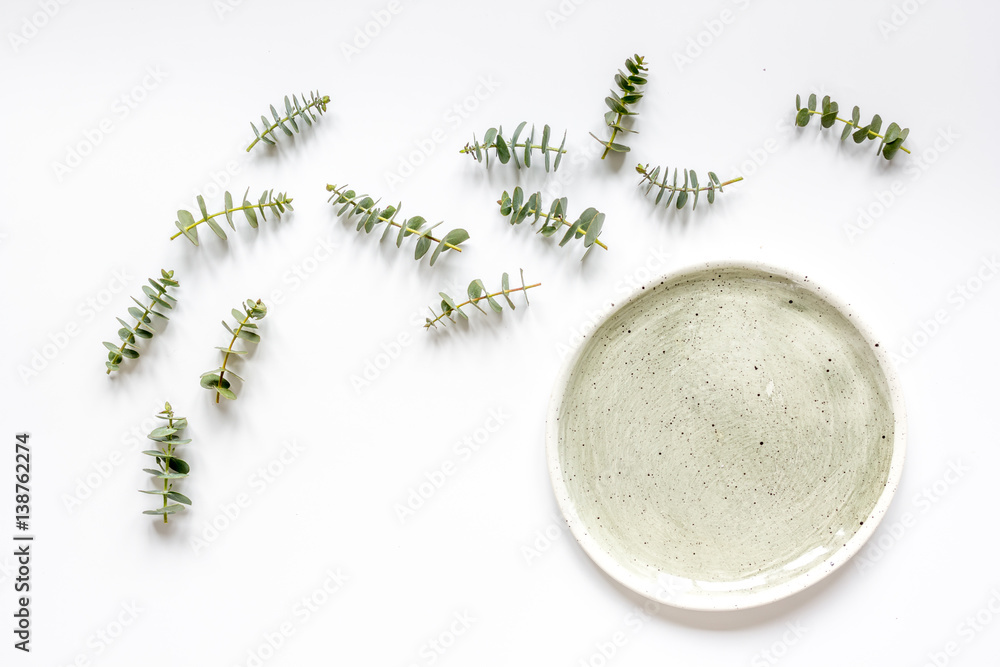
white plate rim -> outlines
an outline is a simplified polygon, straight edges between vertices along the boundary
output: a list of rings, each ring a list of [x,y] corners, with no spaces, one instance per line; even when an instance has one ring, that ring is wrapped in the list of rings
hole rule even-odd
[[[771,603],[802,591],[839,568],[858,553],[875,532],[889,507],[901,478],[906,446],[906,415],[899,378],[886,350],[865,323],[856,317],[849,305],[805,275],[754,260],[724,260],[689,264],[652,278],[604,313],[577,345],[560,370],[549,399],[546,421],[546,455],[551,483],[556,500],[571,533],[587,554],[605,573],[627,588],[654,601],[683,609],[706,611],[728,611],[751,608]],[[593,334],[622,309],[647,294],[646,289],[698,272],[724,269],[749,269],[767,272],[790,280],[827,302],[850,321],[869,345],[887,382],[894,419],[893,449],[886,483],[871,512],[857,532],[841,547],[828,557],[797,577],[771,588],[746,592],[692,593],[674,588],[666,582],[655,583],[630,571],[603,550],[589,534],[573,508],[563,476],[558,453],[558,414],[571,374]]]

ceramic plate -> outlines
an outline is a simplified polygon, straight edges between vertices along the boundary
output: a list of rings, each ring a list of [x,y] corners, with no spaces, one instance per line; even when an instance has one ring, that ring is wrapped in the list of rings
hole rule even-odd
[[[575,537],[599,566],[627,587],[652,599],[684,608],[714,610],[746,608],[777,600],[813,584],[848,560],[870,536],[886,510],[898,482],[903,462],[905,419],[898,383],[886,355],[845,305],[832,299],[809,279],[757,264],[710,264],[652,281],[615,309],[587,337],[555,386],[547,426],[548,461],[557,500]]]

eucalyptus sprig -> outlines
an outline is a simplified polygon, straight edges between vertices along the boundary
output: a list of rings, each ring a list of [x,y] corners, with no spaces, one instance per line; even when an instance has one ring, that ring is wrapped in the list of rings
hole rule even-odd
[[[231,228],[235,230],[232,213],[242,211],[252,229],[258,227],[257,209],[262,220],[266,220],[265,209],[271,209],[279,221],[285,210],[292,211],[292,198],[281,192],[275,197],[272,190],[265,190],[256,204],[247,199],[248,187],[240,206],[235,206],[231,193],[227,190],[224,194],[224,210],[209,215],[203,196],[199,194],[197,198],[201,218],[195,220],[193,214],[186,210],[178,210],[175,224],[179,231],[169,238],[172,240],[183,235],[195,245],[199,245],[197,226],[206,222],[213,232],[223,240],[227,239],[226,233],[214,218],[224,215]]]
[[[223,353],[222,365],[218,368],[202,374],[200,381],[201,386],[215,391],[215,402],[220,403],[220,396],[234,401],[238,397],[232,389],[230,380],[226,378],[226,373],[242,381],[244,380],[228,367],[231,355],[245,355],[248,351],[233,348],[239,338],[251,343],[257,343],[261,340],[257,331],[258,325],[250,320],[261,320],[267,315],[267,308],[259,299],[255,302],[249,298],[242,306],[243,312],[233,308],[231,312],[236,323],[234,328],[222,320],[223,327],[233,336],[228,347],[215,347]]]
[[[129,313],[135,321],[132,325],[120,318],[116,318],[122,327],[118,332],[120,344],[105,341],[103,345],[108,349],[107,374],[118,370],[124,358],[136,359],[141,355],[135,347],[136,338],[153,338],[156,329],[152,326],[151,314],[166,320],[170,318],[154,308],[172,309],[176,299],[167,293],[168,288],[180,285],[173,279],[174,271],[161,270],[160,280],[148,279],[149,285],[143,285],[142,289],[149,302],[145,304],[132,297],[136,305],[128,308]]]
[[[187,418],[175,416],[171,404],[166,402],[163,410],[155,416],[167,422],[166,426],[156,428],[146,436],[149,440],[159,443],[159,449],[142,451],[144,455],[154,456],[158,469],[144,467],[144,471],[153,476],[156,483],[162,482],[162,488],[151,490],[138,490],[142,493],[162,496],[162,507],[143,511],[143,514],[161,516],[164,523],[168,523],[168,515],[185,510],[185,505],[191,505],[192,501],[185,495],[173,490],[174,481],[188,476],[191,467],[186,461],[176,456],[175,450],[177,446],[191,443],[191,439],[183,439],[178,436],[179,432],[188,426]]]
[[[428,251],[432,244],[437,244],[429,260],[432,267],[440,254],[449,250],[461,252],[460,244],[469,238],[468,232],[460,228],[453,229],[440,238],[431,235],[432,229],[444,223],[440,222],[425,228],[426,219],[418,215],[407,219],[400,223],[395,220],[401,208],[401,203],[380,209],[376,206],[378,202],[369,196],[350,190],[347,185],[341,186],[327,184],[326,189],[332,193],[328,200],[336,206],[342,204],[337,212],[338,217],[347,213],[348,220],[355,215],[360,215],[356,228],[358,232],[364,229],[366,234],[372,232],[377,225],[386,223],[380,240],[385,239],[394,226],[399,230],[396,236],[396,246],[400,248],[404,237],[412,235],[418,237],[415,249],[414,258],[419,261]]]
[[[643,176],[639,184],[648,183],[646,190],[647,195],[654,186],[660,188],[654,203],[659,205],[664,192],[670,192],[665,204],[668,208],[676,194],[676,209],[682,209],[690,197],[693,211],[696,207],[700,192],[706,191],[709,204],[715,203],[716,190],[723,192],[724,186],[743,180],[741,176],[721,183],[715,172],[708,171],[708,185],[700,187],[695,170],[673,169],[673,183],[668,185],[669,167],[662,168],[662,181],[656,181],[661,173],[660,165],[649,172],[649,165],[637,164],[636,171]],[[678,186],[678,171],[684,174],[684,182]]]
[[[541,193],[536,191],[525,200],[521,186],[516,186],[511,197],[505,190],[497,202],[500,206],[500,213],[505,216],[510,216],[510,225],[517,225],[530,217],[532,226],[542,217],[546,220],[536,232],[546,237],[552,236],[563,227],[568,227],[559,243],[560,247],[565,245],[573,238],[582,238],[587,253],[595,244],[607,250],[607,246],[598,239],[603,227],[605,214],[590,206],[572,223],[566,218],[567,198],[563,197],[553,200],[548,212],[544,212]]]
[[[293,95],[291,102],[286,94],[284,98],[285,116],[281,116],[274,106],[270,104],[270,110],[273,117],[273,123],[265,115],[261,116],[262,129],[258,130],[257,126],[251,121],[251,126],[255,134],[255,138],[246,149],[248,153],[258,142],[262,141],[269,145],[275,145],[276,129],[280,128],[287,136],[292,136],[292,131],[296,133],[300,131],[295,118],[303,119],[307,125],[311,126],[313,122],[319,120],[313,112],[314,110],[320,114],[324,113],[330,100],[329,96],[320,96],[318,91],[314,91],[308,101],[305,94],[302,95],[304,105],[300,103],[297,96]],[[292,130],[288,128],[289,124]]]
[[[521,143],[517,142],[526,125],[526,120],[518,125],[509,142],[502,135],[502,127],[489,129],[485,132],[483,143],[480,144],[474,133],[472,143],[468,143],[458,152],[470,154],[477,162],[485,162],[489,167],[489,150],[494,150],[499,161],[504,165],[512,159],[516,167],[521,167],[518,157],[518,150],[522,152],[525,167],[531,167],[532,150],[541,150],[544,157],[545,172],[550,170],[550,153],[556,153],[552,171],[556,171],[565,152],[566,131],[558,148],[549,144],[550,132],[549,124],[544,125],[540,144],[535,144],[535,128],[532,124],[530,136]]]
[[[647,80],[643,75],[648,71],[643,57],[636,54],[624,62],[629,73],[627,74],[619,70],[614,77],[616,84],[621,92],[621,96],[612,90],[610,96],[605,99],[606,104],[610,109],[605,115],[605,123],[612,129],[611,138],[607,141],[603,141],[592,133],[589,134],[606,147],[601,159],[605,158],[610,151],[617,152],[627,152],[631,149],[623,144],[614,142],[619,133],[637,133],[635,131],[622,125],[624,117],[638,115],[630,107],[642,99],[644,92],[640,87],[646,84]]]
[[[509,288],[509,277],[507,273],[503,273],[501,281],[501,290],[493,293],[488,293],[481,279],[476,279],[471,282],[467,289],[468,300],[457,304],[454,299],[444,292],[439,293],[442,299],[440,306],[442,311],[439,315],[433,308],[429,308],[434,319],[428,317],[425,322],[424,328],[436,327],[439,321],[443,326],[447,324],[442,318],[446,318],[454,323],[455,319],[451,316],[457,313],[461,318],[468,319],[468,315],[461,308],[470,305],[486,315],[485,310],[478,305],[480,301],[486,300],[491,309],[496,312],[502,312],[502,305],[494,297],[502,296],[513,311],[515,306],[509,295],[515,292],[523,292],[526,304],[528,305],[527,290],[541,285],[541,283],[526,285],[523,276],[523,270],[520,271],[521,287]]]
[[[814,115],[820,115],[821,128],[830,128],[837,120],[846,124],[840,138],[843,142],[850,135],[858,145],[866,140],[882,139],[875,154],[880,154],[887,160],[891,160],[900,149],[909,155],[909,150],[902,145],[909,133],[909,128],[902,128],[894,122],[890,123],[884,135],[879,134],[882,123],[881,117],[876,113],[867,126],[860,126],[860,111],[858,106],[854,106],[850,120],[838,117],[839,107],[837,102],[831,100],[829,94],[822,99],[821,110],[817,110],[817,99],[815,94],[810,94],[806,107],[802,107],[800,95],[796,95],[796,126],[805,127]]]

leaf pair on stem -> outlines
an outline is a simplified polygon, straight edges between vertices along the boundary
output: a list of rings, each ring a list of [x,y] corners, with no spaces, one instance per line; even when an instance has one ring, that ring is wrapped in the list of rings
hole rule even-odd
[[[346,214],[348,219],[354,216],[359,216],[356,227],[357,231],[364,230],[366,234],[372,232],[379,224],[385,224],[380,241],[390,235],[393,227],[397,228],[395,243],[400,248],[405,237],[412,236],[418,237],[413,258],[420,260],[430,249],[433,243],[435,248],[429,261],[432,267],[441,254],[449,250],[461,252],[460,244],[469,238],[468,232],[462,228],[453,229],[440,238],[434,236],[430,233],[443,222],[426,227],[426,219],[418,215],[397,222],[402,203],[381,208],[376,207],[379,202],[366,195],[357,193],[347,187],[327,184],[326,188],[331,194],[328,201],[339,207],[336,215],[341,216]]]
[[[140,490],[141,493],[162,496],[162,506],[142,512],[147,515],[162,516],[163,522],[168,524],[168,516],[183,510],[192,503],[188,497],[174,490],[173,486],[175,482],[188,476],[190,467],[188,463],[176,455],[176,446],[189,444],[192,440],[180,438],[179,433],[188,426],[187,418],[175,416],[171,404],[166,402],[163,410],[156,417],[167,422],[165,426],[158,427],[148,434],[148,439],[159,444],[159,449],[142,451],[143,454],[154,457],[157,468],[145,468],[144,471],[153,476],[155,483],[162,483],[161,487],[154,490]]]
[[[233,354],[239,356],[248,354],[247,350],[237,349],[233,346],[241,339],[249,343],[258,343],[261,339],[257,332],[258,326],[255,321],[263,319],[267,313],[267,308],[259,299],[255,302],[249,298],[242,306],[242,311],[235,309],[231,311],[235,324],[231,327],[226,321],[222,322],[223,327],[231,334],[232,338],[228,347],[215,347],[223,353],[223,360],[220,367],[202,374],[200,382],[202,387],[215,391],[215,402],[219,403],[221,396],[233,401],[237,398],[227,374],[243,381],[228,365]]]

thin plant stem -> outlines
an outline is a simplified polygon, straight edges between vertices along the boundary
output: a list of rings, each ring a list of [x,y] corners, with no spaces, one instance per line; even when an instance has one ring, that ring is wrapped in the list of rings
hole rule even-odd
[[[552,220],[560,222],[565,226],[572,226],[572,223],[560,216],[551,216],[547,213],[533,209],[529,209],[528,215],[532,215],[536,214],[549,220]],[[575,233],[575,237],[578,238],[585,235],[586,231],[578,228]],[[594,243],[606,250],[608,249],[606,245],[598,239],[594,239]],[[503,200],[498,200],[497,203],[501,205],[503,204]]]
[[[261,132],[261,136],[255,138],[246,149],[246,152],[250,152],[251,150],[266,134],[271,133],[278,128],[281,123],[288,122],[292,117],[301,116],[309,109],[321,102],[325,105],[330,102],[329,96],[322,96],[324,97],[315,99],[309,102],[303,107],[294,111],[289,115],[269,126],[265,131]]]
[[[145,323],[144,318],[151,313],[151,310],[155,301],[151,299],[149,306],[145,307],[141,318],[136,318],[136,323],[132,328],[133,341],[135,336],[135,331],[140,325]],[[123,356],[122,353],[128,343],[127,341],[124,341],[118,350],[118,356]],[[108,368],[106,373],[110,375],[112,369]]]
[[[474,299],[470,299],[457,305],[451,312],[456,312],[462,307],[468,305],[476,305],[482,300],[529,289],[540,286],[540,283],[509,289],[505,291],[503,290],[490,294],[484,294]],[[450,313],[443,313],[436,316],[435,319],[429,321],[424,324],[424,328],[429,328],[445,317],[449,317]],[[430,311],[434,314],[433,310]]]
[[[274,209],[277,205],[277,200],[269,203],[244,205],[230,209],[225,209],[217,213],[205,217],[186,227],[185,230],[190,230],[204,222],[222,215],[248,209],[258,208],[264,206]],[[169,239],[172,240],[180,236],[183,232],[179,230]],[[287,201],[281,201],[283,205]]]
[[[461,248],[450,243],[444,243],[439,239],[429,234],[421,232],[420,230],[412,229],[411,234],[427,238],[436,243],[441,244],[450,249],[460,252],[462,252]],[[376,217],[380,222],[385,222],[394,227],[402,228],[402,225],[394,220],[395,216],[399,209],[397,209],[391,218],[386,218],[380,215]],[[334,193],[339,197],[342,196],[342,191],[338,191],[335,187],[327,185],[327,190]],[[357,199],[352,197],[348,202],[337,202],[340,204],[351,204],[356,205]],[[361,209],[369,213],[373,207]]]
[[[850,120],[844,119],[836,115],[835,119],[857,129],[865,129],[856,125]],[[885,139],[884,135],[868,130],[867,133],[869,138],[874,137]],[[814,114],[822,116],[823,112],[819,110],[813,110],[806,108],[806,109],[810,114]],[[904,146],[899,146],[899,149],[910,155],[911,151]]]
[[[240,333],[251,316],[251,311],[247,311],[246,315],[244,318],[239,324],[234,333],[230,344],[224,356],[223,362],[219,374],[219,385],[216,387],[216,403],[220,403],[220,393],[217,387],[221,386],[228,361],[232,353],[233,346],[238,338]]]

